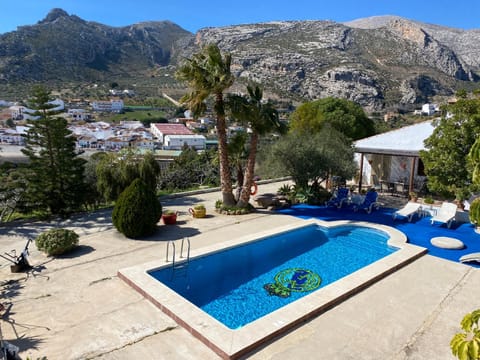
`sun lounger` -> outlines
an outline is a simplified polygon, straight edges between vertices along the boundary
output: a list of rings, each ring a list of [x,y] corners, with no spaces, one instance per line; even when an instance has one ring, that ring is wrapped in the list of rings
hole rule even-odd
[[[420,213],[422,207],[419,203],[409,202],[404,206],[404,207],[398,210],[393,213],[393,220],[395,220],[398,216],[405,217],[407,218],[409,223],[411,221],[414,215]]]
[[[378,194],[377,192],[373,190],[370,191],[368,191],[362,203],[354,207],[355,212],[359,210],[359,209],[363,209],[369,214],[371,213],[373,209],[378,209],[381,205],[378,201],[377,203]]]
[[[348,203],[349,199],[348,200],[349,190],[348,188],[339,188],[336,192],[336,193],[330,200],[326,202],[326,206],[335,206],[340,209],[343,205],[344,203]]]
[[[436,215],[435,215],[431,218],[431,222],[432,226],[435,222],[438,222],[446,224],[449,229],[451,225],[455,219],[457,209],[457,205],[452,203],[444,202],[443,202],[441,206]]]
[[[459,261],[463,263],[470,262],[480,262],[480,252],[475,252],[477,253],[472,253],[464,255],[461,257],[460,257]]]

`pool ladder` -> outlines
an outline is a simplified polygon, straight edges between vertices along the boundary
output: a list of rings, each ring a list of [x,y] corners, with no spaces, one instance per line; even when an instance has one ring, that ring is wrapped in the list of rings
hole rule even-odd
[[[175,241],[173,240],[168,241],[167,245],[166,254],[166,262],[169,262],[169,253],[170,245],[172,248],[172,260],[171,258],[172,266],[172,278],[182,275],[185,276],[187,275],[188,265],[189,265],[190,249],[190,242],[189,238],[182,238],[179,258],[184,260],[176,261],[176,254]],[[183,255],[184,247],[186,241],[187,250],[186,248],[187,253],[186,258]]]

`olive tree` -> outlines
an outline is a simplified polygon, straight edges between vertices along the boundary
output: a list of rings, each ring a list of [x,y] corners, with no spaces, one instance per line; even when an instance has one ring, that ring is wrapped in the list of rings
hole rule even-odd
[[[327,124],[343,134],[351,140],[356,140],[373,135],[375,131],[374,123],[366,114],[361,106],[351,101],[343,99],[329,97],[322,99],[305,103],[299,106],[292,114],[290,120],[291,131],[301,131],[307,133],[318,132]]]
[[[311,134],[295,131],[279,139],[271,148],[267,156],[265,165],[278,173],[282,173],[291,176],[298,188],[306,189],[312,184],[318,185],[327,179],[331,175],[335,175],[344,178],[349,178],[354,175],[356,168],[353,158],[354,152],[353,148],[341,133],[327,126],[318,132]]]

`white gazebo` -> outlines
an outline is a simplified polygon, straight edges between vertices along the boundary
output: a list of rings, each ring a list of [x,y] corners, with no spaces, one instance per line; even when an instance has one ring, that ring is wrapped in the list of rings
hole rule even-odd
[[[408,126],[395,130],[359,140],[354,143],[355,152],[360,155],[359,189],[361,189],[365,177],[367,177],[367,183],[372,185],[373,179],[382,179],[391,183],[401,181],[408,184],[409,191],[414,191],[415,187],[414,185],[416,178],[424,178],[423,169],[423,164],[419,161],[419,154],[421,150],[425,150],[424,141],[433,133],[434,127],[434,121],[427,121]],[[367,163],[364,162],[366,157]]]

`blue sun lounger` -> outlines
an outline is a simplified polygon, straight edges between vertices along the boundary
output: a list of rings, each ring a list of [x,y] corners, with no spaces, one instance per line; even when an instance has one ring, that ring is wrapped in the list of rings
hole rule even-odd
[[[343,205],[344,203],[348,203],[349,199],[348,200],[349,190],[348,188],[339,188],[336,192],[336,193],[331,199],[327,201],[325,205],[328,207],[329,206],[334,206],[340,209]]]

